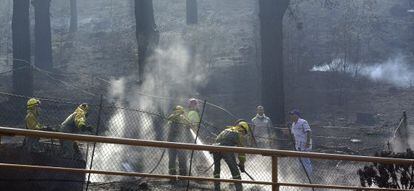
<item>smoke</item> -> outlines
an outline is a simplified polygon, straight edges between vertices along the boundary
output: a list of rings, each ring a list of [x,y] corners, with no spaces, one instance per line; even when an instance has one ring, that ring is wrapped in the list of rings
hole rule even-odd
[[[111,165],[107,165],[114,161],[123,161],[123,154],[125,150],[125,146],[116,145],[112,144],[99,144],[96,154],[94,158],[94,168],[104,170],[120,170],[119,166]],[[108,124],[110,128],[115,128],[119,130],[115,131],[109,131],[104,134],[107,136],[124,137],[126,132],[126,128],[118,128],[126,126],[126,114],[124,110],[116,110],[109,120]],[[122,100],[124,99],[125,85],[125,81],[124,77],[119,79],[110,79],[109,97],[111,100],[115,100],[116,104],[122,106],[123,104]],[[92,182],[103,182],[111,179],[109,177],[94,174],[90,176]]]
[[[144,81],[140,87],[133,88],[132,95],[130,95],[126,98],[131,105],[146,110],[150,110],[159,109],[163,112],[167,112],[173,104],[177,104],[175,100],[166,100],[162,101],[149,97],[142,96],[141,93],[145,93],[151,95],[155,95],[167,98],[179,98],[183,100],[190,97],[198,95],[197,89],[205,85],[207,77],[207,72],[196,56],[191,56],[188,48],[183,44],[181,40],[176,40],[175,42],[168,45],[164,49],[160,48],[156,49],[154,54],[149,60],[148,66],[145,71]]]
[[[108,91],[109,100],[113,101],[117,106],[134,108],[150,112],[157,112],[166,113],[170,112],[173,105],[182,104],[190,97],[197,96],[197,89],[206,83],[207,73],[203,68],[201,62],[198,61],[197,56],[190,55],[188,48],[179,40],[171,41],[163,48],[156,49],[153,55],[148,61],[144,79],[141,83],[137,83],[138,79],[136,75],[125,76],[118,79],[112,79]],[[156,159],[146,155],[155,153],[151,148],[135,148],[124,146],[103,144],[98,147],[94,163],[94,168],[108,170],[108,164],[117,164],[110,166],[110,170],[131,171],[141,171],[148,172],[155,166],[144,166],[152,163]],[[131,113],[118,108],[108,121],[108,129],[105,133],[105,136],[109,136],[135,138],[155,140],[160,138],[166,140],[161,137],[157,136],[157,130],[153,116],[147,116],[143,114],[138,117],[136,113]],[[91,180],[97,182],[106,181],[116,181],[111,177],[93,176]],[[133,169],[136,162],[140,162],[144,165],[139,169]],[[209,154],[202,153],[207,157],[207,161],[211,162]],[[160,168],[164,167],[166,161],[164,159]],[[163,130],[162,134],[166,135],[166,130]]]
[[[338,58],[334,59],[331,63],[324,64],[319,66],[314,66],[310,71],[329,72],[337,72],[346,73],[354,77],[361,76],[365,77],[375,82],[380,82],[387,83],[393,85],[397,87],[401,87],[406,88],[411,87],[414,80],[414,70],[407,62],[404,56],[399,55],[384,61],[386,62],[371,64],[364,64],[360,63],[358,64],[346,62],[342,59]]]
[[[109,98],[115,100],[120,104],[119,101],[124,99],[125,85],[125,79],[123,78],[119,78],[121,79],[111,79],[110,81],[110,85],[111,83],[109,90]]]

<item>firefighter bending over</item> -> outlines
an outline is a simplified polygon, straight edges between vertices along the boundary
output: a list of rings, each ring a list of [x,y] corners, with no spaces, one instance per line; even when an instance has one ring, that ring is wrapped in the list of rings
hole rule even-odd
[[[244,143],[243,137],[251,130],[247,122],[243,120],[238,120],[237,125],[235,126],[229,126],[217,136],[216,140],[214,145],[225,146],[237,146],[242,147],[244,146],[243,141]],[[244,164],[246,160],[245,154],[238,154],[239,164],[237,164],[235,153],[213,153],[214,163],[214,178],[220,178],[221,166],[221,159],[223,159],[227,164],[231,172],[233,179],[241,179],[240,171],[245,173],[245,168]],[[235,183],[236,191],[242,191],[242,183]],[[215,181],[214,185],[215,191],[220,191],[220,183]]]
[[[72,114],[67,117],[65,121],[61,124],[61,128],[62,132],[67,133],[78,133],[81,131],[92,131],[92,129],[90,126],[86,126],[87,122],[87,116],[89,108],[88,104],[84,103],[77,107],[77,108]],[[63,152],[63,157],[68,158],[75,158],[75,149],[78,149],[77,146],[74,141],[67,140],[63,140],[61,141]]]

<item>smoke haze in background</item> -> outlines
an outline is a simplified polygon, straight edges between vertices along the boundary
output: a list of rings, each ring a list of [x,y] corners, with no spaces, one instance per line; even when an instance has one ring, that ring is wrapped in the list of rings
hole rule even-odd
[[[329,72],[341,72],[350,74],[354,77],[361,76],[365,77],[375,82],[379,82],[388,83],[393,85],[397,87],[401,87],[406,88],[411,87],[414,80],[414,71],[413,67],[408,64],[405,59],[403,55],[398,55],[385,61],[385,62],[373,64],[364,64],[346,63],[343,59],[337,58],[330,63],[318,66],[314,66],[310,71]]]
[[[136,83],[139,77],[134,74],[116,79],[111,79],[108,91],[108,97],[116,106],[133,108],[151,112],[169,113],[173,105],[179,104],[185,106],[186,101],[189,97],[197,95],[197,89],[206,83],[207,73],[201,66],[197,59],[192,59],[187,48],[180,40],[176,40],[167,45],[163,48],[156,49],[153,56],[149,58],[143,83],[141,84]],[[105,133],[105,136],[135,138],[155,140],[166,136],[157,137],[156,128],[152,117],[140,118],[121,109],[117,109],[108,122],[108,129]],[[133,171],[141,171],[148,172],[154,166],[144,166],[143,169],[132,169],[137,160],[155,160],[141,155],[138,153],[153,152],[144,148],[140,150],[135,150],[129,147],[118,145],[103,144],[98,146],[94,168],[108,170],[106,165],[117,161],[118,166],[111,166],[110,170]],[[95,182],[110,181],[115,181],[118,179],[106,176],[93,175],[91,180]],[[128,126],[127,121],[138,121],[139,128]],[[164,157],[162,164],[159,168],[165,168],[166,157]],[[167,130],[163,130],[162,134],[166,134]],[[211,162],[211,159],[206,155],[207,159]],[[108,152],[113,154],[108,157]],[[136,157],[129,157],[134,154]],[[142,162],[144,165],[149,163]]]
[[[154,55],[150,58],[145,73],[144,80],[141,86],[133,87],[132,95],[128,95],[127,100],[133,108],[139,108],[148,111],[160,110],[166,114],[174,104],[182,104],[187,99],[194,96],[195,98],[198,94],[197,89],[206,84],[207,72],[202,66],[204,66],[196,59],[192,60],[188,48],[182,42],[182,40],[178,39],[165,46],[165,48],[160,48],[156,49]],[[177,100],[166,99],[162,100],[144,96],[141,95],[141,93],[169,98],[180,98],[181,103],[177,103]]]

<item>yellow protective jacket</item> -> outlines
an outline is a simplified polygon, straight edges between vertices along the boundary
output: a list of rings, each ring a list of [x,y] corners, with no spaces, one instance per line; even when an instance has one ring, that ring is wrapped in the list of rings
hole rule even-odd
[[[65,132],[71,132],[75,129],[72,128],[74,128],[80,129],[86,126],[86,111],[85,111],[80,107],[78,107],[71,115],[67,117],[65,121],[61,124],[62,130]]]
[[[198,112],[194,110],[191,110],[189,111],[187,116],[189,120],[193,126],[193,127],[197,127],[200,122],[200,117]]]
[[[26,126],[27,129],[35,130],[39,130],[43,128],[43,124],[42,126],[38,121],[38,113],[31,109],[29,110],[27,110],[27,114],[25,118]]]
[[[192,136],[190,130],[191,126],[191,122],[186,117],[185,113],[174,112],[167,118],[168,120],[168,124],[170,128],[169,128],[167,140],[171,142],[180,142],[189,143],[193,142]]]
[[[80,107],[79,107],[75,110],[74,115],[75,113],[74,119],[75,125],[77,128],[81,128],[86,126],[86,111],[85,111]]]
[[[168,119],[169,123],[176,123],[182,125],[187,126],[191,124],[190,120],[187,118],[185,114],[182,114],[177,112],[173,112],[173,113],[169,115],[167,119]]]
[[[233,146],[244,147],[244,137],[241,133],[245,130],[241,127],[237,126],[228,126],[227,128],[218,135],[216,139],[216,143],[217,145],[226,146]],[[242,164],[244,164],[246,160],[246,155],[242,153],[239,153],[238,156],[239,162]]]

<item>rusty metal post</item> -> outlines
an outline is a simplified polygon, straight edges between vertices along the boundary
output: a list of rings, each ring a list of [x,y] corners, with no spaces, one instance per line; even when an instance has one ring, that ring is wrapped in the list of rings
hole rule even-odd
[[[272,183],[273,183],[272,187],[272,191],[279,191],[278,176],[278,157],[276,156],[272,156]]]

